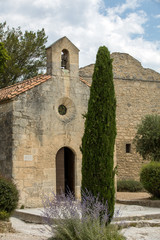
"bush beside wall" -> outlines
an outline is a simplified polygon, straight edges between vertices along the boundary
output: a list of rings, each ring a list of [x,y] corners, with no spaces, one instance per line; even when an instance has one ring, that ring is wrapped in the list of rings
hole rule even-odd
[[[7,219],[16,208],[18,204],[19,195],[16,186],[12,181],[1,176],[0,177],[0,219],[3,220]]]
[[[143,192],[144,190],[142,183],[138,181],[136,181],[132,179],[124,179],[122,180],[118,180],[117,183],[117,191],[120,192]]]
[[[143,166],[140,175],[140,180],[144,188],[155,197],[158,198],[160,198],[160,162],[151,162]]]

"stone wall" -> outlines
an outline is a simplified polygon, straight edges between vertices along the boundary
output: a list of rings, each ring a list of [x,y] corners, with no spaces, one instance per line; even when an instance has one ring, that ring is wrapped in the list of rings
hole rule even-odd
[[[140,62],[128,54],[124,53],[116,53],[118,52],[110,54],[112,59],[113,59],[113,69],[114,79],[118,78],[125,79],[137,80],[152,81],[160,81],[160,74],[155,71],[151,69],[145,68],[143,68]]]
[[[77,72],[75,76],[65,69],[60,69],[61,74],[55,75],[53,74],[52,78],[44,83],[33,88],[14,99],[13,132],[14,139],[13,152],[13,176],[16,181],[21,194],[20,195],[20,205],[22,204],[26,207],[35,207],[42,206],[41,198],[40,196],[44,193],[48,193],[52,191],[56,192],[56,156],[58,151],[63,147],[67,147],[71,149],[75,156],[75,193],[76,197],[80,197],[81,176],[81,153],[80,151],[81,139],[84,127],[84,120],[81,115],[86,112],[88,99],[88,89],[79,79]],[[67,107],[67,113],[64,115],[60,115],[57,108],[62,104]]]
[[[127,54],[118,53],[114,53],[110,56],[113,58],[113,69],[115,89],[117,104],[116,116],[117,122],[116,154],[117,163],[118,169],[118,179],[128,179],[132,178],[135,179],[139,179],[139,172],[142,165],[143,161],[140,156],[136,153],[135,148],[132,142],[136,132],[137,125],[146,114],[160,114],[160,74],[150,69],[145,69],[141,66],[140,62],[135,59]],[[80,75],[87,81],[91,84],[92,79],[91,78],[94,68],[94,64],[90,65],[80,69]],[[126,154],[126,144],[130,145],[130,152]]]
[[[4,103],[0,105],[0,174],[1,174],[7,177],[11,178],[12,174],[12,120],[13,116],[12,109],[13,111],[13,106],[12,102],[8,102],[10,103]]]
[[[122,80],[118,79],[119,80],[115,80],[115,87],[117,102],[117,130],[116,147],[117,153],[118,173],[118,177],[122,179],[123,178],[130,178],[139,179],[139,174],[140,168],[143,162],[139,155],[135,152],[135,147],[132,142],[135,135],[136,131],[137,124],[141,121],[142,117],[148,114],[156,114],[154,113],[160,114],[160,97],[159,92],[160,86],[160,82],[135,81],[126,80]],[[131,149],[130,153],[126,153],[126,144],[131,144]]]
[[[69,54],[68,55],[69,59],[68,60],[68,68],[71,77],[78,77],[79,71],[79,50],[67,37],[63,37],[54,43],[49,47],[47,49],[47,74],[53,75],[56,76],[61,76],[61,53],[63,49],[67,50]]]
[[[113,59],[113,73],[114,79],[134,80],[155,81],[160,81],[160,74],[155,71],[151,69],[145,68],[143,68],[140,62],[128,54],[115,52],[111,54],[111,58]],[[90,64],[90,65],[80,68],[79,73],[83,78],[91,84],[92,80],[92,76],[94,69],[94,64]]]

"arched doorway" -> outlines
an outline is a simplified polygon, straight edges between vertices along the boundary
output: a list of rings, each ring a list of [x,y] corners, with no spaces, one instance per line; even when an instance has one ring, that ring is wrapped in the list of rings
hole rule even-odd
[[[73,152],[70,148],[66,147],[62,147],[57,153],[56,158],[56,194],[67,193],[68,189],[69,190],[75,195],[75,156]]]

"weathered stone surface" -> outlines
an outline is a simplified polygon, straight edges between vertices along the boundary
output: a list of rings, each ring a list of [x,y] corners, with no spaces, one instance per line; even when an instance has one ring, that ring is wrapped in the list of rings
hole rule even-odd
[[[51,67],[52,79],[18,96],[13,102],[13,106],[14,110],[13,115],[13,159],[13,177],[20,191],[20,205],[25,205],[25,207],[37,207],[42,205],[42,201],[41,196],[52,191],[56,192],[56,157],[59,150],[64,147],[70,148],[73,152],[75,157],[75,193],[76,197],[80,197],[81,173],[81,153],[80,151],[81,139],[84,127],[84,120],[81,115],[86,112],[87,107],[88,91],[89,91],[83,83],[79,81],[78,50],[67,41],[65,46],[64,42],[60,43],[47,51],[51,51],[53,56],[59,53],[60,56],[52,59],[53,66],[58,60],[60,62],[61,51],[64,47],[70,50],[70,60],[74,66],[74,72],[73,70],[73,65],[69,71],[60,68],[57,70]],[[62,103],[67,107],[67,111],[66,115],[59,115],[58,108]],[[25,160],[25,158],[29,158],[32,160]]]
[[[12,109],[13,111],[13,106],[12,102],[8,102],[10,103],[5,103],[0,105],[0,173],[8,177],[11,177],[12,173],[12,128],[13,116]]]

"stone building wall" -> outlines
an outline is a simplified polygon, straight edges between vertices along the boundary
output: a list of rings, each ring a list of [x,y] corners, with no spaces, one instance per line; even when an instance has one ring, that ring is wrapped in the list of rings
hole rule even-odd
[[[13,108],[14,108],[13,123],[13,135],[14,139],[13,152],[13,176],[21,193],[20,203],[25,205],[25,207],[37,207],[42,205],[40,195],[46,193],[53,191],[56,192],[56,157],[59,150],[64,147],[67,147],[72,150],[75,156],[75,196],[80,197],[81,173],[81,155],[80,148],[84,125],[84,120],[82,117],[87,108],[88,96],[88,90],[84,84],[80,82],[77,72],[70,74],[70,71],[60,68],[58,74],[55,73],[53,68],[52,78],[44,83],[39,85],[20,95],[14,99]],[[60,115],[57,108],[62,104],[67,107],[67,115]],[[74,65],[74,71],[76,68],[77,61]],[[72,50],[70,46],[70,53],[72,56]],[[59,55],[62,53],[59,50]]]
[[[59,103],[59,99],[63,99],[63,88],[59,92],[56,86],[57,82],[61,81],[60,87],[61,89],[62,79],[54,78],[20,95],[14,102],[14,108],[13,133],[14,138],[13,155],[13,176],[17,183],[18,187],[22,194],[21,197],[21,202],[26,206],[32,207],[41,205],[40,194],[52,191],[56,192],[56,173],[55,164],[57,151],[65,146],[70,148],[75,154],[76,161],[75,172],[76,177],[75,182],[75,188],[76,196],[78,197],[80,193],[81,177],[81,153],[79,148],[81,143],[81,139],[83,131],[84,121],[81,115],[85,112],[86,106],[86,100],[87,96],[85,93],[86,86],[78,81],[71,85],[70,94],[67,98],[72,108],[72,113],[64,120],[57,110]]]
[[[116,149],[117,153],[118,173],[118,177],[122,179],[123,178],[128,178],[139,179],[139,173],[141,166],[143,162],[140,156],[136,153],[134,145],[132,141],[136,133],[137,124],[141,121],[142,117],[148,114],[160,114],[160,94],[159,96],[160,88],[160,82],[135,81],[127,80],[123,80],[117,79],[119,80],[115,80],[115,87],[117,102],[117,128]],[[130,153],[126,153],[126,144],[131,144]]]
[[[13,106],[12,102],[8,102],[10,103],[4,103],[0,105],[0,174],[10,178],[12,175],[12,134],[12,127],[13,111]]]
[[[113,69],[114,81],[117,104],[116,116],[117,122],[116,152],[116,157],[118,169],[118,179],[129,179],[131,178],[139,180],[139,175],[140,169],[143,163],[142,158],[136,153],[135,148],[132,141],[136,133],[136,129],[137,125],[146,114],[160,114],[160,74],[150,69],[145,69],[141,66],[140,62],[135,59],[128,54],[120,53],[114,53],[110,56],[113,58]],[[94,64],[90,65],[80,69],[80,74],[85,80],[91,84],[93,71],[94,69]],[[126,153],[126,143],[130,147],[129,152],[130,153]]]

